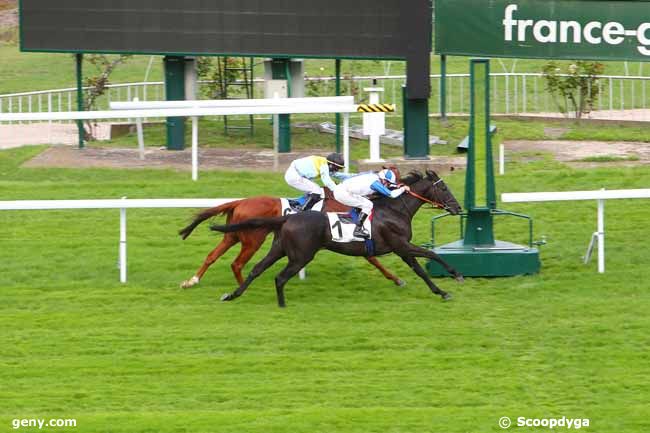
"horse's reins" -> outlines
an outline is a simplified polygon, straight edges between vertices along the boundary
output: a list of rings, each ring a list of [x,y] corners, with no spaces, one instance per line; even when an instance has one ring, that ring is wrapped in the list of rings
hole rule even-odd
[[[406,192],[416,198],[420,200],[430,204],[434,207],[441,209],[447,209],[447,205],[436,202],[420,195],[410,190],[407,190]],[[442,181],[441,177],[440,179],[433,183],[433,187],[434,186]]]
[[[420,200],[430,204],[435,207],[441,209],[446,209],[447,207],[443,204],[434,201],[420,195],[412,191],[406,191],[407,193]]]

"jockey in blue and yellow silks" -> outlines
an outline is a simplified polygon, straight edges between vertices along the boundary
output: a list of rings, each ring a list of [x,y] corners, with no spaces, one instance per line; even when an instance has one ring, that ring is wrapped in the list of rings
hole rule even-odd
[[[311,180],[319,177],[324,185],[333,190],[336,185],[330,176],[335,174],[342,168],[344,168],[344,162],[342,156],[337,153],[331,153],[327,158],[319,156],[310,156],[298,159],[293,161],[285,173],[285,180],[291,186],[307,194],[308,198],[303,206],[303,210],[308,210],[324,196],[323,188]]]

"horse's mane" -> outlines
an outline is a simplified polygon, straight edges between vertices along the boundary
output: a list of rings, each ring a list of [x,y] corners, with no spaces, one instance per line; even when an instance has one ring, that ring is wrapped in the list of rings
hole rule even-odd
[[[424,174],[417,170],[413,170],[406,176],[401,178],[401,183],[403,183],[410,186],[419,181],[426,178],[431,180],[433,177],[433,173],[428,171]]]

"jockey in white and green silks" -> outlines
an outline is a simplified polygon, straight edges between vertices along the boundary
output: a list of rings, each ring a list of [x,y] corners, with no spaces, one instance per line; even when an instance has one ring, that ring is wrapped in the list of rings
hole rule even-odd
[[[321,187],[312,180],[320,177],[321,182],[332,191],[336,185],[330,176],[335,176],[340,169],[344,168],[344,162],[342,156],[337,153],[331,153],[327,158],[319,156],[310,156],[294,160],[290,165],[285,174],[285,180],[291,186],[307,194],[308,198],[303,206],[303,210],[308,210],[324,196],[323,188]]]

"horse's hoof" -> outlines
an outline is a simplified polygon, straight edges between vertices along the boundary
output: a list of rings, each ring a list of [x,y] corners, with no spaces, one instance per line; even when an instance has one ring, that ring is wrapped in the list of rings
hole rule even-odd
[[[464,281],[464,277],[460,274],[459,274],[455,276],[455,280],[460,283],[463,283]]]
[[[226,293],[219,299],[223,302],[229,301],[233,299],[231,294],[230,293]]]
[[[182,282],[180,286],[181,288],[186,289],[190,288],[197,284],[198,284],[199,280],[196,276],[194,276],[190,279]]]
[[[403,279],[398,279],[395,284],[400,287],[405,287],[407,285],[406,281],[402,280]]]
[[[452,295],[449,293],[445,293],[442,295],[442,299],[445,301],[449,301],[453,299]]]

